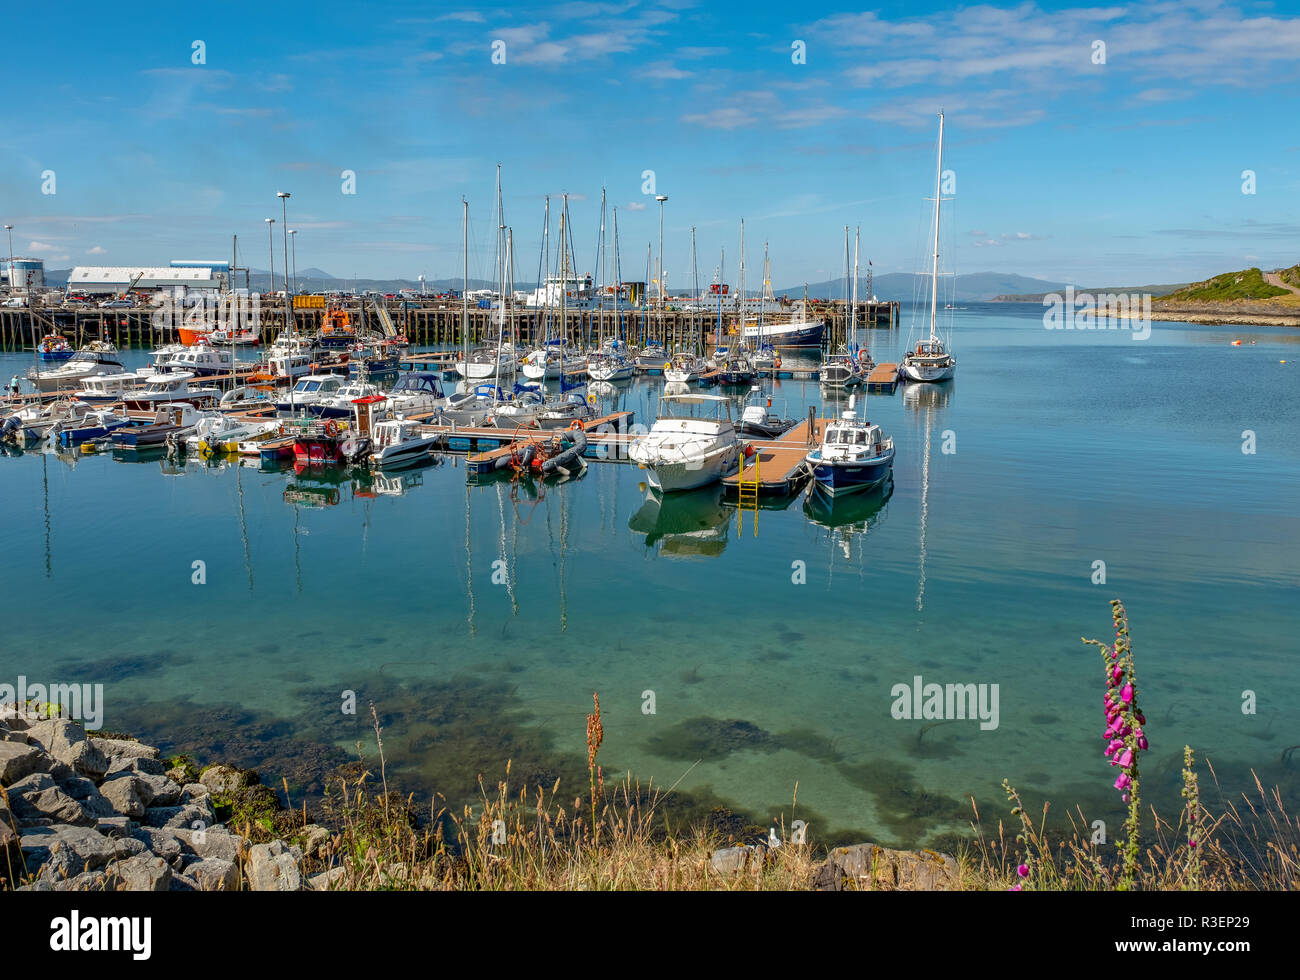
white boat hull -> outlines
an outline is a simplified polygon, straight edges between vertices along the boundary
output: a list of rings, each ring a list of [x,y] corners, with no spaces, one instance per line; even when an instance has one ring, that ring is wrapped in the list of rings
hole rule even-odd
[[[900,371],[907,380],[918,382],[939,382],[951,379],[955,372],[955,364],[931,365],[922,363],[910,362],[905,360],[900,367]]]
[[[695,489],[716,482],[736,468],[739,457],[739,445],[732,445],[698,459],[668,462],[664,461],[638,463],[647,471],[647,481],[650,487],[660,492],[675,492]]]

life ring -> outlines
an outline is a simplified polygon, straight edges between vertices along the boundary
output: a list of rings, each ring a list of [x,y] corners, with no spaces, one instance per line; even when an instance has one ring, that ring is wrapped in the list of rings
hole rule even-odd
[[[781,368],[781,360],[778,355],[774,360],[774,366],[777,370]]]
[[[671,362],[665,362],[663,366],[663,370],[666,371],[670,369],[671,367]]]
[[[326,435],[332,438],[337,437],[340,431],[339,426],[336,420],[330,419],[325,426]]]
[[[582,422],[578,420],[574,420],[569,427],[570,430],[577,430],[583,428]]]
[[[278,434],[282,436],[286,433],[286,428],[284,423],[280,423],[278,430]]]
[[[589,393],[587,400],[589,405],[594,406],[596,405],[597,401],[596,395],[593,393]]]

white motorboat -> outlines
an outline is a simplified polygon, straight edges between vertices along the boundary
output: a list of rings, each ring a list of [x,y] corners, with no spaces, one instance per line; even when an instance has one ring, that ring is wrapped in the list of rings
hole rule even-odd
[[[383,393],[380,387],[373,383],[358,381],[350,381],[341,385],[336,392],[320,399],[307,407],[311,414],[324,418],[351,418],[354,413],[354,400]]]
[[[22,445],[41,441],[65,424],[72,425],[80,424],[95,409],[92,405],[73,399],[60,399],[50,403],[29,405],[9,415],[0,426],[0,438]]]
[[[188,349],[188,345],[177,343],[163,345],[153,350],[151,356],[150,361],[145,371],[140,372],[146,374],[157,374],[164,373],[170,370],[169,364],[172,359]]]
[[[662,344],[652,340],[638,352],[634,359],[634,365],[636,369],[641,371],[656,370],[662,370],[668,359],[668,353]]]
[[[420,422],[404,419],[387,419],[371,423],[371,449],[369,460],[374,468],[388,467],[414,462],[427,457],[437,444],[441,437],[440,433]]]
[[[311,411],[315,406],[324,400],[337,395],[347,380],[335,374],[309,374],[298,379],[290,392],[277,398],[275,404],[277,410],[287,412]]]
[[[933,256],[932,271],[929,339],[921,341],[904,355],[899,368],[902,377],[915,382],[939,382],[951,379],[955,373],[955,358],[937,334],[938,269],[941,199],[939,191],[942,173],[944,116],[941,111],[939,118],[938,161],[936,175],[936,193],[934,204]]]
[[[79,400],[94,404],[110,403],[120,401],[141,384],[141,378],[137,373],[125,372],[124,373],[95,375],[81,379],[81,390],[74,395]]]
[[[869,489],[877,486],[891,475],[894,450],[892,439],[884,436],[879,426],[858,418],[851,397],[849,409],[842,412],[838,420],[826,426],[820,446],[809,452],[805,458],[812,470],[816,488],[832,495]]]
[[[395,414],[404,415],[436,412],[447,406],[448,400],[444,395],[438,375],[432,372],[410,372],[401,375],[387,394],[388,403],[387,408]]]
[[[64,388],[78,388],[83,378],[100,375],[121,374],[126,372],[113,345],[100,341],[95,341],[82,348],[58,366],[44,371],[30,369],[27,376],[39,393],[54,392]]]
[[[250,385],[235,387],[223,393],[216,408],[223,412],[241,412],[274,409],[275,403],[269,391],[260,387]]]
[[[217,415],[200,419],[195,426],[194,432],[185,439],[187,449],[200,452],[205,455],[214,455],[237,452],[241,443],[262,441],[278,434],[282,423],[271,419],[255,421],[239,419],[226,415]]]
[[[187,372],[198,377],[216,374],[228,374],[232,372],[236,363],[232,352],[228,349],[221,349],[201,341],[175,354],[166,364],[167,370]]]
[[[680,352],[673,355],[664,370],[664,376],[667,382],[674,383],[689,383],[695,381],[708,370],[706,361],[697,355],[684,352]]]
[[[688,490],[714,482],[735,470],[740,457],[741,443],[731,420],[730,400],[722,396],[699,394],[665,395],[661,399],[669,408],[712,407],[713,418],[687,414],[672,414],[658,417],[648,434],[634,442],[629,451],[629,458],[648,472],[648,481],[651,487],[662,492]]]
[[[123,399],[126,409],[134,411],[154,411],[173,403],[186,403],[199,408],[206,408],[216,404],[221,394],[217,388],[192,388],[189,383],[193,376],[185,372],[171,372],[162,374],[156,374],[146,378],[142,387],[131,392]]]

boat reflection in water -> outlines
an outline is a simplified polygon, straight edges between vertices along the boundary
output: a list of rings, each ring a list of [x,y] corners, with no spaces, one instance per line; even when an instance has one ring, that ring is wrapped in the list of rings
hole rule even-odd
[[[647,491],[642,507],[629,519],[629,529],[638,534],[644,534],[646,547],[656,547],[659,553],[669,557],[715,557],[724,551],[728,539],[731,509],[724,504],[724,491],[720,484],[663,496]]]
[[[832,530],[831,538],[839,547],[846,559],[852,558],[853,539],[858,536],[864,536],[886,516],[885,506],[893,493],[894,482],[891,474],[884,482],[869,490],[849,495],[830,495],[813,484],[811,491],[806,494],[803,506],[805,516],[813,523]]]
[[[917,553],[918,565],[918,582],[916,604],[917,612],[924,611],[926,585],[927,541],[929,517],[930,477],[934,420],[936,415],[949,405],[955,382],[949,381],[938,384],[913,384],[905,385],[902,392],[902,400],[905,408],[914,414],[918,422],[923,423],[921,459],[920,509],[917,521],[918,541]]]

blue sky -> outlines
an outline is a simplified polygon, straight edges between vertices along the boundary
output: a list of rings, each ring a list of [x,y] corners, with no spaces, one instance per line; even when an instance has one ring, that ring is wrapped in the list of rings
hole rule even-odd
[[[701,279],[708,279],[724,246],[732,282],[743,216],[752,286],[766,239],[776,287],[843,274],[843,225],[862,225],[863,256],[880,272],[921,270],[933,182],[937,109],[947,111],[946,165],[957,179],[945,216],[945,265],[956,272],[1003,271],[1103,286],[1183,281],[1234,268],[1300,262],[1300,128],[1296,124],[1300,10],[1294,5],[1203,0],[1090,6],[1047,3],[957,6],[659,2],[434,4],[65,4],[7,9],[0,207],[18,253],[41,255],[49,267],[227,257],[235,233],[245,260],[266,268],[266,216],[280,216],[276,190],[291,191],[289,226],[298,228],[298,266],[363,277],[460,276],[460,198],[469,197],[474,235],[470,274],[491,274],[495,164],[502,163],[506,222],[515,229],[518,280],[536,275],[544,195],[568,192],[579,266],[592,269],[602,184],[617,209],[625,280],[643,277],[647,242],[658,244],[657,204],[642,188],[646,169],[669,199],[665,212],[665,263],[671,288],[689,285],[689,228],[696,225]],[[343,170],[356,173],[356,194],[341,193]],[[194,41],[204,42],[206,64],[192,64]],[[493,64],[493,41],[505,42],[505,64]],[[55,194],[41,193],[46,170],[55,172]],[[1255,173],[1255,194],[1241,192],[1246,169]],[[804,42],[805,64],[793,63],[794,42]]]

